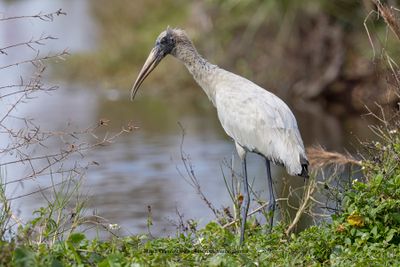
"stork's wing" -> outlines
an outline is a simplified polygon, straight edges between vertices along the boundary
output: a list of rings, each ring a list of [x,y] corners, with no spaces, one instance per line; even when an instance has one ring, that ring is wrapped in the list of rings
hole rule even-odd
[[[216,92],[216,105],[218,112],[218,116],[225,131],[231,137],[240,145],[250,151],[260,153],[274,162],[283,163],[286,167],[289,174],[295,175],[301,173],[301,168],[300,157],[306,158],[303,143],[298,129],[296,120],[293,114],[289,108],[280,98],[249,81],[245,79],[235,75],[236,79],[234,83],[223,82],[219,83]]]

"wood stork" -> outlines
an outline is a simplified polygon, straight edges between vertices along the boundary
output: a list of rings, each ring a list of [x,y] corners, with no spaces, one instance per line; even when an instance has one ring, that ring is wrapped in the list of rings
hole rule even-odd
[[[267,173],[267,183],[269,191],[269,202],[267,208],[271,214],[270,223],[272,227],[275,208],[275,200],[270,165],[270,161],[277,164],[283,164],[290,175],[308,177],[308,163],[302,139],[294,116],[290,109],[280,98],[248,80],[210,63],[198,53],[185,31],[178,29],[168,28],[160,34],[156,40],[155,46],[151,51],[135,82],[131,91],[131,100],[133,100],[141,84],[162,59],[169,54],[180,59],[206,94],[216,108],[219,120],[226,133],[234,140],[238,154],[242,160],[243,176],[243,199],[241,211],[240,245],[244,239],[244,232],[250,199],[247,176],[246,161],[246,152],[253,152],[265,157]]]

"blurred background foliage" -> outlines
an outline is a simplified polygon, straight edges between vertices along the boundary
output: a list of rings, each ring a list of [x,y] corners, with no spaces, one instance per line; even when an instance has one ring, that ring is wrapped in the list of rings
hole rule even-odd
[[[70,78],[89,82],[96,86],[112,87],[128,92],[156,38],[168,25],[185,29],[193,40],[198,50],[210,61],[226,69],[244,76],[275,93],[289,102],[295,100],[300,104],[306,101],[316,101],[322,104],[327,111],[340,117],[353,113],[365,112],[364,105],[372,106],[375,101],[382,104],[393,104],[395,100],[394,92],[386,85],[391,82],[387,75],[379,75],[386,72],[379,60],[387,60],[374,53],[384,48],[391,51],[391,56],[397,57],[400,49],[394,45],[394,38],[381,18],[375,12],[369,13],[376,8],[371,0],[303,0],[271,0],[267,1],[253,0],[240,1],[236,0],[194,1],[172,0],[163,1],[149,0],[122,0],[110,2],[106,0],[92,0],[90,5],[94,17],[99,26],[99,47],[91,53],[74,55],[69,61],[67,73]],[[167,58],[146,82],[140,93],[156,94],[172,98],[179,91],[179,96],[192,96],[187,98],[189,102],[207,101],[207,98],[198,98],[197,89],[191,77],[175,59]],[[369,39],[366,28],[371,34]],[[67,74],[63,70],[63,78]],[[388,3],[395,4],[396,0]]]

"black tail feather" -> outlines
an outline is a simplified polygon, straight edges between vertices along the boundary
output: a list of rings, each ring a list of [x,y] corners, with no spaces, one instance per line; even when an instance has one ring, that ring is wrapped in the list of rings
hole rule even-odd
[[[302,165],[302,170],[300,174],[298,174],[298,176],[305,177],[305,178],[309,178],[308,165],[309,164],[302,164],[301,167]]]

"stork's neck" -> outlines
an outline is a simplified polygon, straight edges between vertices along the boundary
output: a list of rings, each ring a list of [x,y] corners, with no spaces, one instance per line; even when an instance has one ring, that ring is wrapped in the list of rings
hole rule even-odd
[[[177,48],[174,54],[174,56],[181,60],[192,75],[196,81],[205,92],[209,98],[215,106],[215,93],[216,87],[215,85],[217,72],[219,67],[210,63],[200,55],[197,51],[192,45],[188,45],[183,48]]]

